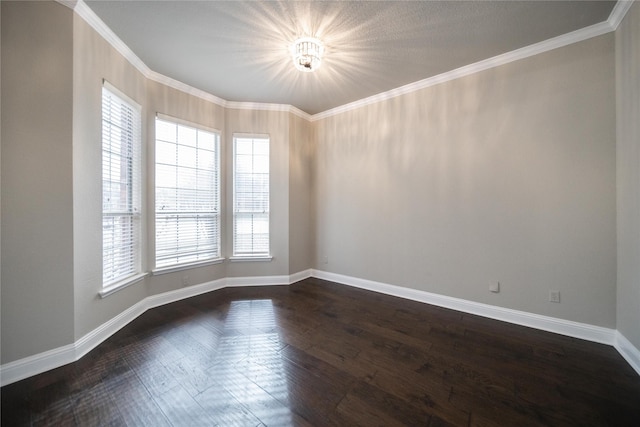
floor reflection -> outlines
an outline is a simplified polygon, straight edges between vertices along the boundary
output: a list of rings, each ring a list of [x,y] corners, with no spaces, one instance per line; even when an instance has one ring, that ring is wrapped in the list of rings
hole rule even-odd
[[[281,346],[276,323],[272,300],[232,301],[224,326],[224,331],[219,343],[217,362],[209,371],[213,379],[267,426],[293,426],[292,416],[289,407],[289,400],[287,384],[283,363],[279,351]],[[226,420],[232,424],[237,424],[232,420]]]

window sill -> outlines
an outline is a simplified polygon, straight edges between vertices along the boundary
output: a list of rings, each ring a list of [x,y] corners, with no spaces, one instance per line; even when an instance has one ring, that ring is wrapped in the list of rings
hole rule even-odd
[[[102,288],[102,289],[99,293],[100,297],[104,298],[120,290],[130,286],[141,281],[150,273],[146,272],[131,277],[124,280],[116,283]]]
[[[225,259],[223,258],[217,258],[213,259],[191,263],[164,267],[152,270],[152,274],[155,276],[157,275],[161,275],[184,270],[201,267],[223,263]]]
[[[264,255],[260,256],[233,256],[229,258],[230,263],[231,262],[270,262],[272,261],[274,257],[269,255]]]

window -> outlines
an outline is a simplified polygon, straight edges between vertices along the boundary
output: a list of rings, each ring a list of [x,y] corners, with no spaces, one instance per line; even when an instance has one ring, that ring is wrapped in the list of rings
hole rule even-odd
[[[264,257],[269,255],[269,137],[253,137],[235,136],[234,140],[233,225],[233,255],[239,257]]]
[[[141,269],[140,255],[141,245],[141,117],[140,107],[111,87],[107,88],[105,83],[102,90],[102,190],[103,206],[102,211],[103,221],[103,288],[127,280],[140,273]]]
[[[201,262],[220,258],[220,212],[219,134],[159,118],[156,121],[155,210],[156,248],[156,269]]]

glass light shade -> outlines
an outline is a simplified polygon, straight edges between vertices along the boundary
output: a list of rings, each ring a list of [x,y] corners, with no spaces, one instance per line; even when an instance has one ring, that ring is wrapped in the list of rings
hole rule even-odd
[[[317,70],[321,64],[321,59],[324,49],[322,43],[317,39],[309,37],[305,37],[296,40],[292,47],[292,55],[294,64],[297,69],[303,72],[312,72]]]

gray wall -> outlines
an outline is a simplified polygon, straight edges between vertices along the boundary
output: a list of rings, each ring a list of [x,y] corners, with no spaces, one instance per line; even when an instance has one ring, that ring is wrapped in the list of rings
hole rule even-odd
[[[1,125],[2,139],[1,191],[2,201],[2,273],[1,306],[2,364],[11,361],[71,343],[74,335],[73,274],[72,147],[72,76],[73,14],[69,9],[54,3],[24,2],[16,3],[2,1],[1,5],[2,69]]]
[[[316,203],[318,256],[330,262],[315,266],[327,271],[615,329],[616,321],[615,105],[614,34],[609,34],[315,122],[317,141]],[[561,291],[561,304],[548,303],[549,289]],[[489,293],[488,285],[499,280],[502,286],[500,294]]]
[[[617,194],[618,244],[617,249],[618,271],[617,306],[617,328],[636,348],[640,350],[640,5],[636,2],[627,14],[616,33],[617,108]]]

